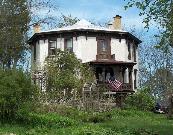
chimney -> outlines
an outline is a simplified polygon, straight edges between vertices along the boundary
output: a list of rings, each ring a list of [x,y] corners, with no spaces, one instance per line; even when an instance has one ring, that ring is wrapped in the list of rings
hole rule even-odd
[[[117,14],[114,18],[113,26],[115,30],[122,30],[121,21],[121,19],[122,17],[118,15]]]
[[[35,25],[34,23],[33,30],[34,28],[34,33],[40,33],[41,29],[39,24],[37,22]]]

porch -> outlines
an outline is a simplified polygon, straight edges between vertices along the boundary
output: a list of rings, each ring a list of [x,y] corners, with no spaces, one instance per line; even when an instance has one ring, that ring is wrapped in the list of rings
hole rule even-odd
[[[90,63],[94,69],[97,82],[98,85],[101,84],[107,85],[108,89],[109,87],[109,92],[113,92],[117,94],[120,93],[133,93],[134,91],[133,84],[133,80],[132,76],[133,72],[133,67],[136,63],[131,62],[127,62],[111,60],[98,60],[90,62]],[[109,86],[108,80],[112,78],[116,80],[121,83],[120,87],[117,89],[115,89]]]

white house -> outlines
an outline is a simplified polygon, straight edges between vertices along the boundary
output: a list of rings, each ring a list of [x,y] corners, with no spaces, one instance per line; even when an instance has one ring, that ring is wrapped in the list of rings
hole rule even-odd
[[[113,22],[109,24],[107,28],[98,26],[96,26],[85,20],[81,20],[74,25],[61,28],[57,28],[52,30],[46,31],[40,31],[40,28],[37,24],[35,27],[35,34],[29,39],[29,43],[32,49],[32,63],[35,63],[41,67],[43,66],[45,58],[50,55],[55,55],[55,49],[58,48],[62,50],[68,50],[75,53],[78,59],[79,59],[84,63],[90,63],[90,65],[94,67],[96,77],[99,81],[99,75],[102,75],[102,81],[106,80],[108,74],[115,77],[119,81],[123,82],[122,89],[125,91],[132,91],[138,87],[138,46],[141,42],[140,40],[130,33],[126,31],[122,30],[121,23],[121,16],[117,15],[114,18]]]

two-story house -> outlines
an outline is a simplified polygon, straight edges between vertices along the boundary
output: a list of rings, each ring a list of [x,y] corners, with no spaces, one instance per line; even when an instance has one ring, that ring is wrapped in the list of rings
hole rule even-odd
[[[141,42],[137,37],[126,31],[122,30],[121,21],[121,16],[116,15],[112,23],[108,24],[108,27],[104,27],[96,26],[89,22],[85,20],[81,20],[74,25],[50,30],[46,31],[40,31],[39,25],[34,26],[35,33],[29,40],[29,44],[31,45],[32,51],[32,65],[35,61],[35,64],[41,67],[44,65],[44,61],[47,56],[55,54],[55,49],[58,48],[62,50],[68,50],[74,53],[77,57],[79,59],[84,63],[90,63],[90,65],[94,67],[96,77],[98,81],[105,81],[108,76],[114,76],[115,78],[123,83],[122,90],[127,91],[132,91],[138,87],[138,46]],[[102,78],[99,77],[102,76]]]

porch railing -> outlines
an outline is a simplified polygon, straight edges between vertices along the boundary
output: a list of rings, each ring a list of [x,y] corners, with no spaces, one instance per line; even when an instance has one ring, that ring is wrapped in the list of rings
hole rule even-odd
[[[120,89],[123,91],[133,91],[132,85],[128,83],[124,83],[122,84]]]
[[[128,92],[132,92],[130,91],[134,92],[133,91],[132,84],[128,83],[123,83],[118,91]],[[106,82],[98,82],[99,86],[101,84],[106,86],[106,87],[110,89],[109,84]],[[111,89],[111,91],[116,91],[118,90]]]

